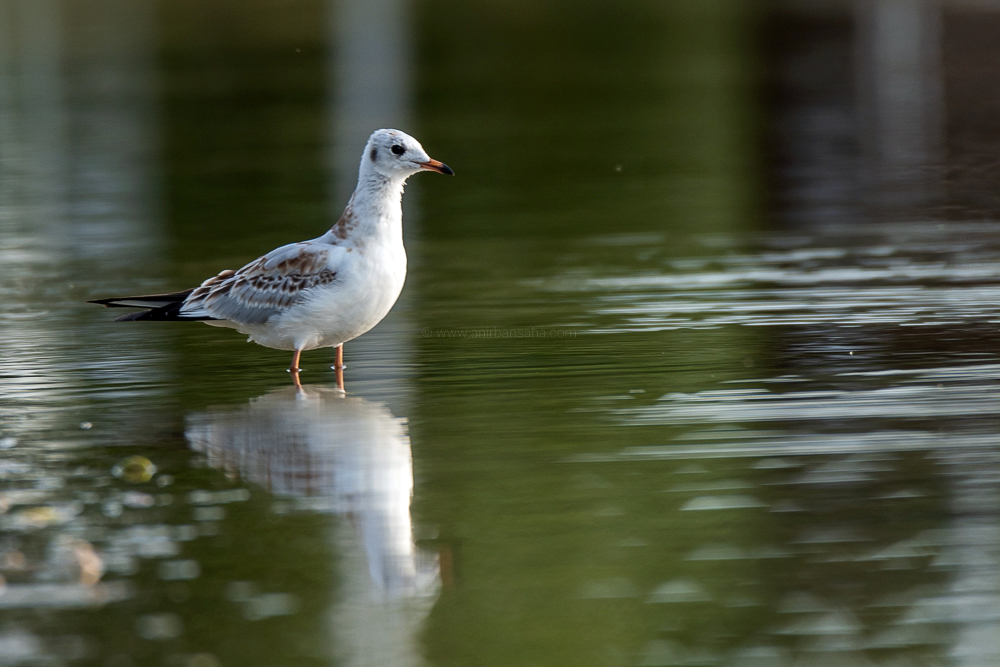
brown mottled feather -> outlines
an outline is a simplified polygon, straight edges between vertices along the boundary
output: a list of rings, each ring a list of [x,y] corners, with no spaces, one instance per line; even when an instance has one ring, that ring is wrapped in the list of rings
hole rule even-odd
[[[330,231],[334,237],[342,241],[350,237],[352,232],[357,226],[359,221],[354,214],[352,205],[349,203],[341,216],[333,226]]]
[[[328,268],[328,249],[309,242],[304,242],[282,247],[236,271],[225,271],[203,282],[186,300],[182,312],[188,314],[203,313],[212,317],[245,324],[259,324],[265,322],[273,315],[305,298],[310,289],[335,282],[336,273]]]

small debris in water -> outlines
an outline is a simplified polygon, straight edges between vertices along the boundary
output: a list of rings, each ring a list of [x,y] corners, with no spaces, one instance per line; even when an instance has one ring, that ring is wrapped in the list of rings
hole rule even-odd
[[[105,571],[105,567],[102,559],[98,554],[92,544],[84,540],[76,538],[70,538],[69,546],[72,550],[72,554],[79,571],[79,581],[82,585],[90,587],[98,584]]]
[[[141,456],[135,455],[123,459],[112,468],[113,475],[130,483],[140,483],[147,482],[152,478],[156,471],[156,466],[148,459]]]
[[[79,424],[80,429],[85,430],[90,430],[93,426],[94,425],[90,422],[84,421]]]
[[[46,528],[52,525],[63,524],[67,523],[74,519],[83,509],[83,503],[69,503],[58,505],[50,505],[34,507],[23,510],[14,515],[8,525],[12,529],[22,532],[29,532]]]
[[[24,570],[27,565],[27,560],[23,553],[19,551],[9,551],[0,558],[0,568],[6,570],[17,571]]]
[[[112,499],[105,502],[102,507],[102,514],[107,517],[114,518],[121,516],[123,512],[123,506],[121,502]]]

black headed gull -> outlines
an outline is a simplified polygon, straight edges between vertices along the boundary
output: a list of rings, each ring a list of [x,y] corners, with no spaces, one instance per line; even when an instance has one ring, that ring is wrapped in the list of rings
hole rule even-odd
[[[452,175],[453,171],[446,165],[429,157],[417,140],[399,130],[381,129],[370,135],[360,162],[358,184],[342,216],[329,231],[318,238],[282,246],[238,269],[223,271],[195,288],[169,294],[100,299],[91,302],[111,307],[137,307],[147,309],[127,314],[115,321],[160,320],[202,321],[211,325],[233,328],[249,336],[251,340],[263,346],[294,352],[290,370],[297,384],[301,351],[335,346],[338,383],[342,385],[342,345],[373,328],[391,310],[404,284],[407,261],[403,244],[401,198],[406,178],[422,170]]]

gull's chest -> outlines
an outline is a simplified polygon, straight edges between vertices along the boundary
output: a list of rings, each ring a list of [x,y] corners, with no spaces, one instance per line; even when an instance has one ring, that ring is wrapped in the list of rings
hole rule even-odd
[[[296,344],[307,348],[331,346],[348,341],[368,331],[384,318],[400,294],[406,275],[406,258],[402,243],[354,248],[342,258],[338,265],[334,281],[285,314],[278,325],[279,329],[295,332]]]
[[[401,290],[406,274],[406,257],[402,242],[372,246],[352,248],[343,259],[336,281],[341,287],[346,298],[376,302],[389,297],[391,306]]]

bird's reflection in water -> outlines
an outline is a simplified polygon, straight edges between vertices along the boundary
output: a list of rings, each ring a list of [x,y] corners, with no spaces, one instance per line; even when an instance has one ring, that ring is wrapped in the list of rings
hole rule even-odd
[[[333,387],[309,385],[272,391],[239,408],[214,409],[189,416],[185,434],[193,449],[206,455],[211,466],[238,474],[245,480],[268,488],[275,495],[309,499],[311,509],[333,513],[349,519],[333,523],[341,573],[332,619],[339,653],[349,653],[366,664],[380,654],[384,664],[416,664],[416,634],[440,587],[438,558],[415,548],[410,512],[413,478],[411,448],[405,420],[394,417],[384,405],[348,395]]]

